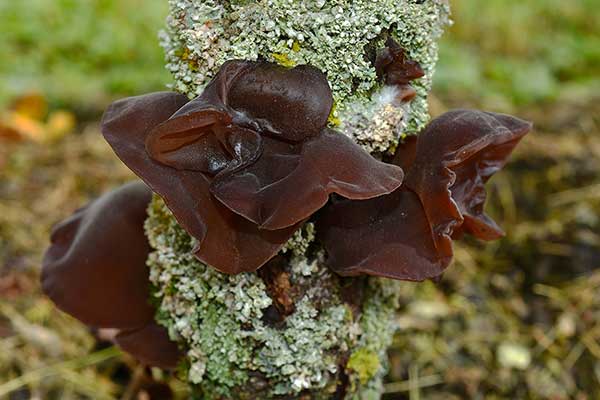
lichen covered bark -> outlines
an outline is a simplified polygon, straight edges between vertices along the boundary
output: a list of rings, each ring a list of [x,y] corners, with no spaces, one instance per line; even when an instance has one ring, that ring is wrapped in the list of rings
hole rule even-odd
[[[320,398],[360,399],[378,396],[386,364],[386,350],[390,343],[394,329],[393,316],[399,294],[396,282],[377,278],[340,278],[323,265],[320,253],[307,251],[305,256],[275,259],[256,273],[226,275],[198,262],[191,254],[193,240],[176,222],[162,201],[156,196],[150,207],[146,230],[154,251],[149,258],[154,295],[159,307],[158,321],[169,329],[171,337],[179,342],[186,352],[188,361],[184,367],[188,379],[203,399],[231,398],[277,398],[281,396]]]
[[[437,42],[448,22],[449,8],[447,0],[358,0],[354,1],[338,0],[291,1],[285,0],[236,1],[198,0],[170,0],[171,11],[166,29],[160,36],[166,53],[168,69],[175,78],[174,89],[192,97],[198,95],[224,62],[231,59],[256,60],[260,58],[287,66],[310,64],[326,73],[332,89],[336,105],[330,122],[370,151],[383,152],[394,146],[401,134],[414,134],[424,127],[429,118],[427,100],[437,59]],[[384,46],[387,35],[394,37],[406,51],[410,58],[420,63],[426,75],[414,83],[418,94],[409,107],[391,107],[391,97],[378,81],[373,63],[376,51]]]

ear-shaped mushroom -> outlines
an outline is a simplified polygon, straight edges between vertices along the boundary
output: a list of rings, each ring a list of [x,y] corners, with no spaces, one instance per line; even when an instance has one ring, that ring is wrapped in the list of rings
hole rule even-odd
[[[233,80],[227,99],[228,105],[239,113],[245,115],[251,120],[256,122],[261,131],[270,133],[283,140],[292,141],[301,141],[319,134],[326,125],[333,103],[333,97],[325,74],[316,68],[307,65],[303,65],[290,69],[270,63],[254,63],[253,69],[246,71]]]
[[[166,369],[172,369],[176,367],[181,359],[182,355],[175,343],[171,341],[165,328],[153,322],[152,322],[139,329],[130,331],[121,331],[115,337],[115,342],[125,351],[131,354],[144,364],[155,366]]]
[[[391,194],[373,199],[361,201],[342,200],[327,206],[319,218],[316,231],[327,252],[329,265],[334,271],[343,276],[352,276],[366,274],[402,280],[419,281],[440,275],[449,264],[452,257],[440,256],[435,246],[429,224],[419,199],[414,192],[400,188]]]
[[[260,136],[256,132],[233,125],[233,118],[237,116],[226,104],[231,85],[239,76],[247,74],[253,67],[254,63],[238,61],[230,61],[223,65],[218,75],[208,85],[201,96],[174,110],[168,110],[173,114],[151,127],[145,139],[146,150],[153,160],[179,170],[196,171],[214,175],[228,168],[243,166],[254,161],[260,154]]]
[[[223,272],[236,273],[255,270],[272,258],[292,235],[298,226],[293,226],[283,230],[271,231],[261,230],[253,223],[233,213],[214,199],[210,192],[211,177],[197,170],[175,169],[154,160],[146,151],[146,142],[149,134],[162,123],[166,121],[188,101],[186,97],[175,93],[163,92],[121,100],[111,105],[104,115],[102,125],[103,134],[119,158],[163,198],[177,220],[187,232],[198,240],[198,245],[194,252],[197,258]],[[185,123],[177,126],[185,131]],[[197,122],[192,114],[191,121]]]
[[[246,168],[216,177],[211,188],[212,193],[225,205],[232,210],[259,225],[261,229],[282,229],[307,218],[326,204],[330,194],[335,193],[350,199],[367,199],[390,193],[401,185],[404,173],[401,168],[378,161],[344,135],[332,131],[324,130],[317,136],[298,145],[294,145],[276,141],[267,137],[262,139],[265,144],[262,156],[253,164]]]
[[[436,246],[440,251],[446,250],[451,255],[450,236],[460,228],[484,240],[496,239],[504,235],[500,229],[483,211],[486,195],[484,185],[492,175],[504,166],[509,156],[523,136],[531,130],[532,123],[507,115],[471,110],[453,110],[435,119],[418,137],[414,163],[407,175],[405,186],[418,194],[435,236]]]
[[[156,192],[161,195],[181,225],[200,242],[195,253],[200,260],[226,273],[254,271],[273,257],[301,224],[328,201],[329,194],[334,193],[353,199],[371,198],[394,191],[402,182],[403,172],[399,167],[379,162],[346,137],[327,131],[326,125],[332,104],[332,95],[324,74],[312,67],[304,66],[288,69],[265,62],[230,61],[225,63],[200,97],[190,102],[180,95],[161,93],[122,100],[112,105],[105,114],[102,127],[105,137],[120,158]]]
[[[319,221],[317,231],[328,253],[330,266],[341,275],[371,274],[406,280],[422,280],[439,276],[449,264],[453,255],[451,238],[464,232],[486,240],[497,238],[501,232],[495,223],[483,213],[485,194],[484,183],[506,163],[508,157],[521,138],[531,129],[531,123],[506,115],[466,110],[455,110],[437,118],[414,140],[399,148],[395,161],[407,170],[406,180],[400,189],[389,195],[361,202],[342,201],[327,207]]]
[[[70,217],[56,226],[51,233],[51,244],[44,256],[41,279],[44,292],[54,301],[59,308],[88,325],[99,328],[113,328],[143,337],[139,332],[146,330],[149,324],[154,324],[155,309],[150,305],[148,271],[146,261],[150,248],[143,227],[147,214],[146,209],[152,196],[149,188],[139,181],[124,186],[103,196],[77,211]],[[156,326],[152,346],[142,346],[143,342],[132,352],[134,356],[153,365],[165,367],[174,367],[179,356],[177,346],[169,340],[163,328]],[[160,345],[160,356],[156,355],[153,345]]]
[[[259,131],[285,141],[297,142],[316,135],[325,127],[333,102],[332,94],[325,75],[317,69],[306,65],[290,69],[264,62],[229,61],[225,63],[200,96],[180,109],[167,120],[156,127],[147,137],[146,148],[153,159],[174,168],[200,171],[214,175],[228,167],[232,169],[243,167],[255,161],[260,154],[261,149]],[[233,133],[237,138],[233,144],[229,138]]]
[[[51,234],[51,245],[43,256],[42,283],[45,293],[64,311],[91,326],[125,329],[138,328],[153,318],[154,312],[148,301],[149,292],[148,269],[145,263],[150,248],[143,230],[147,206],[151,198],[151,191],[140,182],[127,185],[101,197],[88,205],[76,211],[73,215],[55,226]]]
[[[389,85],[407,84],[411,81],[423,77],[425,73],[418,62],[411,60],[406,56],[405,51],[393,38],[389,37],[386,42],[386,47],[379,51],[375,64],[376,71],[378,76],[385,79],[385,83]]]
[[[353,199],[371,198],[393,191],[402,183],[403,173],[399,168],[379,162],[346,137],[324,129],[333,103],[332,95],[325,75],[314,67],[302,66],[290,69],[267,63],[259,63],[252,69],[246,70],[231,82],[231,89],[226,94],[225,102],[235,110],[251,118],[256,126],[264,133],[262,154],[254,163],[219,174],[211,186],[212,194],[234,212],[259,225],[261,229],[275,230],[289,227],[307,218],[326,203],[331,192]]]

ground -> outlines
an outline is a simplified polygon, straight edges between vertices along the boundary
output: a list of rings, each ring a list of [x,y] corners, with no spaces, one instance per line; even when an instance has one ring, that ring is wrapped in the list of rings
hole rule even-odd
[[[521,145],[508,168],[492,179],[489,210],[507,231],[507,238],[492,244],[463,242],[456,248],[456,261],[440,283],[402,284],[398,329],[391,351],[385,399],[489,398],[592,399],[600,396],[600,214],[600,109],[597,95],[600,79],[594,72],[600,59],[600,39],[592,34],[598,25],[598,11],[591,0],[534,2],[454,0],[455,25],[440,46],[442,52],[431,105],[435,115],[453,107],[475,107],[509,112],[534,121],[537,129]],[[92,197],[132,177],[111,152],[98,133],[98,115],[111,98],[159,89],[169,81],[153,31],[161,25],[166,9],[160,0],[145,3],[144,12],[136,13],[140,1],[96,0],[88,7],[72,1],[49,2],[29,1],[0,4],[0,25],[9,27],[0,49],[2,60],[0,86],[0,161],[0,399],[10,393],[10,398],[134,398],[140,389],[152,393],[159,389],[147,377],[168,382],[178,396],[185,396],[184,386],[176,379],[141,370],[130,358],[94,339],[84,326],[58,311],[41,295],[37,279],[40,259],[51,225]],[[32,91],[39,93],[10,108],[15,98]],[[56,22],[64,10],[69,10],[67,25]],[[46,34],[49,23],[56,35]],[[89,21],[78,28],[73,21]],[[69,133],[72,118],[78,122]]]

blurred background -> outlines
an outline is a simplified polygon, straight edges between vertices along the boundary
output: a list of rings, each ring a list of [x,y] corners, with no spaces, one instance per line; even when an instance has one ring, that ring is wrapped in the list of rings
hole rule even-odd
[[[431,102],[433,115],[455,107],[474,107],[513,114],[535,121],[536,131],[524,140],[508,167],[491,181],[488,210],[507,231],[507,238],[490,244],[463,242],[457,247],[455,264],[440,283],[403,284],[403,305],[398,315],[399,329],[391,352],[385,399],[600,399],[600,11],[596,0],[452,0],[455,24],[442,40],[439,65]],[[112,154],[98,132],[98,122],[104,108],[117,97],[161,90],[169,81],[156,35],[167,13],[167,0],[0,0],[0,279],[0,399],[134,399],[165,398],[163,381],[179,396],[186,396],[183,384],[156,371],[146,371],[116,349],[96,341],[84,326],[58,311],[39,293],[38,270],[51,225],[91,198],[133,176]]]

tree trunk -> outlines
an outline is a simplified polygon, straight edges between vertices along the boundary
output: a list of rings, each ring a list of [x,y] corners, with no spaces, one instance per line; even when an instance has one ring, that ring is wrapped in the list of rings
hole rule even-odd
[[[193,241],[177,223],[159,198],[154,197],[145,229],[155,250],[150,257],[151,278],[159,306],[158,319],[187,350],[186,376],[199,398],[216,399],[296,398],[301,399],[377,399],[381,395],[387,360],[386,351],[391,342],[395,327],[394,317],[398,299],[398,283],[391,280],[367,277],[341,278],[324,266],[324,252],[314,240],[314,226],[309,221],[295,236],[278,256],[257,272],[229,276],[203,265],[192,256]],[[174,89],[193,97],[199,94],[223,62],[232,59],[264,59],[284,65],[310,64],[326,72],[334,95],[335,108],[329,123],[375,154],[380,155],[394,150],[400,136],[417,132],[428,121],[427,98],[437,56],[437,42],[448,19],[448,4],[442,0],[358,1],[332,0],[289,1],[285,0],[171,0],[167,29],[160,35],[167,57],[167,67],[174,75]],[[395,38],[413,59],[420,63],[427,75],[415,84],[419,96],[408,106],[392,107],[377,79],[373,62],[374,55],[389,36]]]

